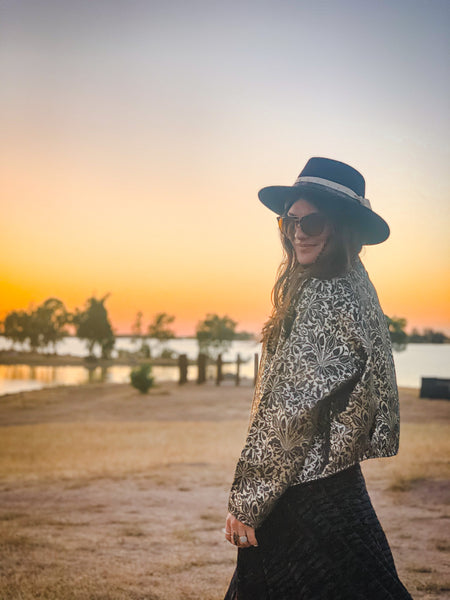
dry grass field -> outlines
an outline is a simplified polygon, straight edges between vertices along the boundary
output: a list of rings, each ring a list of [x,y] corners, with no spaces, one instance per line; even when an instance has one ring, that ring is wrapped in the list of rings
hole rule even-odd
[[[164,385],[144,397],[127,385],[94,384],[80,387],[62,387],[7,396],[0,399],[0,600],[221,600],[234,567],[235,549],[223,541],[222,532],[227,496],[235,464],[245,436],[252,392],[250,387]],[[416,390],[401,389],[402,430],[399,457],[367,462],[363,466],[371,497],[388,536],[400,575],[415,599],[450,599],[449,564],[449,435],[450,403],[443,401],[419,400]]]

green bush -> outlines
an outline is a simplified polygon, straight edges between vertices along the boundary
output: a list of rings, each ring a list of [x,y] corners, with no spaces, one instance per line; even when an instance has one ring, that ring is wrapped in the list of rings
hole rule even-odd
[[[147,393],[150,388],[154,386],[154,379],[151,375],[151,366],[149,363],[145,363],[136,368],[131,371],[130,377],[132,386],[139,390],[143,394]]]

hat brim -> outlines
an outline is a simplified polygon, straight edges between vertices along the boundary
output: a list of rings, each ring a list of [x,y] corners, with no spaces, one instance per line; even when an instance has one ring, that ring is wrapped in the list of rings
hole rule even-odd
[[[381,243],[389,237],[390,231],[388,224],[377,214],[350,196],[322,185],[308,182],[299,183],[294,186],[271,186],[263,188],[258,192],[258,197],[263,204],[278,215],[284,214],[294,202],[301,198],[312,202],[317,206],[341,216],[361,233],[363,245],[373,245]]]

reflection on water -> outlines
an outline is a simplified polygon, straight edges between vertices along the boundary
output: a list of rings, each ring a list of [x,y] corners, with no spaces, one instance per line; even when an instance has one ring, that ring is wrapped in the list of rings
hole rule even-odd
[[[82,366],[53,367],[49,366],[0,365],[0,395],[55,385],[74,385],[91,382],[106,382],[120,383],[129,382],[130,367],[122,366],[88,369]],[[394,353],[398,384],[402,386],[419,387],[421,376],[450,378],[450,344],[409,344],[404,352]],[[247,341],[239,341],[233,343],[228,353],[224,356],[224,360],[235,360],[238,352],[247,362],[241,364],[241,377],[253,379],[253,353],[260,351],[260,345]],[[179,353],[186,353],[190,359],[194,359],[198,350],[195,339],[178,339],[171,342],[170,348]],[[161,367],[153,366],[153,374],[157,381],[178,381],[179,374],[177,366]],[[80,341],[75,338],[66,338],[63,349],[75,355],[83,349]],[[188,366],[188,381],[195,381],[197,377],[197,367]],[[225,376],[235,374],[235,364],[224,364],[223,369]],[[120,338],[121,347],[132,346],[128,338]],[[209,378],[214,378],[215,374],[214,366],[209,366],[207,374]],[[6,341],[0,335],[0,350]]]
[[[83,367],[70,366],[66,367],[58,366],[39,366],[17,365],[0,365],[0,394],[12,393],[18,391],[22,391],[41,388],[56,385],[75,385],[88,382],[115,381],[126,381],[129,370],[127,367],[115,367],[112,369],[120,371],[113,373],[110,380],[110,375],[105,368],[87,369]],[[125,368],[126,373],[119,373]]]
[[[47,385],[64,384],[68,385],[73,384],[78,384],[89,380],[86,369],[82,367],[66,367],[44,366],[12,365],[0,365],[0,379],[18,380],[26,381],[31,380]]]
[[[0,395],[43,388],[58,385],[74,385],[99,382],[124,383],[129,383],[131,367],[127,366],[100,367],[90,368],[79,366],[38,366],[16,365],[0,365]],[[178,382],[179,370],[177,366],[153,366],[152,373],[157,382],[168,381]],[[188,381],[195,381],[197,376],[197,367],[192,365],[188,367]],[[223,371],[225,375],[235,373],[235,365],[223,365]],[[209,366],[207,370],[207,378],[215,378],[215,366]],[[245,365],[241,365],[241,376],[246,377]]]
[[[130,367],[122,366],[114,366],[103,370],[99,367],[90,370],[82,366],[53,367],[49,366],[30,367],[25,365],[0,365],[0,395],[55,385],[74,385],[92,382],[106,382],[120,383],[129,382]],[[253,354],[260,351],[260,345],[252,341],[234,341],[228,352],[223,355],[225,361],[234,361],[239,352],[242,359],[248,361],[241,364],[241,377],[253,379]],[[192,338],[177,338],[170,341],[167,347],[176,354],[185,353],[190,360],[195,360],[198,354],[198,347],[197,340]],[[86,344],[77,338],[67,337],[57,344],[57,351],[58,355],[86,356]],[[153,366],[152,371],[156,381],[178,381],[179,373],[177,366]],[[119,350],[137,351],[136,343],[129,337],[121,337],[116,339],[116,347],[112,355],[116,357]],[[194,366],[188,366],[188,381],[196,381],[198,369]],[[152,355],[157,356],[161,349],[155,340],[147,340],[151,348]],[[235,373],[235,364],[223,364],[223,372],[225,376]],[[11,349],[11,342],[0,335],[0,350]],[[209,366],[207,372],[208,378],[215,378],[215,366]]]

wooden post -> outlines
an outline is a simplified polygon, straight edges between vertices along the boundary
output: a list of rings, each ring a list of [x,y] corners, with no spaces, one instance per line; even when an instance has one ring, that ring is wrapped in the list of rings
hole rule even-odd
[[[181,385],[187,383],[188,362],[186,354],[180,354],[178,358],[179,374],[179,384]]]
[[[223,363],[221,354],[219,354],[217,358],[217,363],[216,361],[217,368],[216,381],[216,385],[220,385],[221,381],[223,380],[222,367]]]
[[[255,353],[254,356],[254,385],[256,385],[257,378],[259,366],[259,357],[258,353]]]
[[[236,386],[239,386],[240,384],[240,373],[241,359],[240,354],[237,354],[236,365],[236,373],[235,382]]]
[[[201,384],[205,383],[206,379],[206,367],[207,357],[204,353],[199,353],[197,362],[198,368],[197,384]]]

